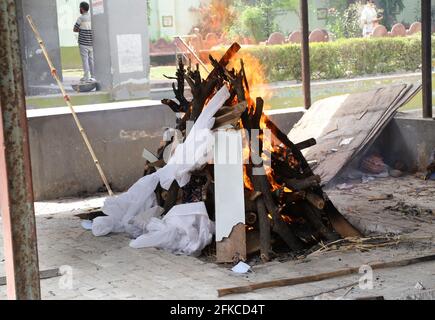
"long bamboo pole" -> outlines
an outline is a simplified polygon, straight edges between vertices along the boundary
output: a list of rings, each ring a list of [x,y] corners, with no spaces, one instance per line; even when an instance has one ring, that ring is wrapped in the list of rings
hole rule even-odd
[[[110,197],[114,195],[112,190],[105,175],[98,159],[95,153],[84,129],[76,113],[72,104],[69,96],[66,92],[64,87],[58,76],[56,68],[54,66],[45,46],[44,42],[31,16],[27,15],[27,19],[32,29],[46,59],[52,75],[59,87],[61,91],[65,101],[71,112],[75,122],[89,151],[100,175],[103,182],[108,191]]]

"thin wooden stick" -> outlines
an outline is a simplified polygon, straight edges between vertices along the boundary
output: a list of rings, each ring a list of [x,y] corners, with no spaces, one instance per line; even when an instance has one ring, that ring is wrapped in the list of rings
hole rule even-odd
[[[40,271],[39,276],[40,280],[47,279],[49,279],[62,276],[62,275],[60,272],[59,268],[54,268],[56,269],[52,269]],[[0,286],[4,286],[7,284],[7,280],[6,277],[2,276],[1,278],[0,276]]]
[[[360,267],[351,267],[353,268],[343,269],[337,271],[307,276],[277,280],[259,283],[255,283],[250,285],[231,288],[221,289],[218,290],[218,297],[221,297],[233,294],[239,294],[252,292],[256,290],[268,288],[282,287],[321,281],[348,275],[359,273]],[[435,261],[435,254],[427,256],[390,262],[383,262],[370,265],[373,270],[383,269],[397,267],[402,267],[420,263]]]
[[[359,282],[356,282],[349,284],[338,287],[324,291],[309,295],[303,296],[298,297],[289,299],[290,300],[306,300],[306,299],[315,297],[328,293],[336,292],[337,291],[350,288],[343,296],[344,297],[349,293],[351,289],[353,289],[357,284],[358,286]]]
[[[89,151],[100,175],[103,182],[108,191],[109,196],[113,196],[113,192],[104,173],[99,161],[98,160],[90,142],[80,122],[72,104],[70,98],[66,92],[64,87],[58,76],[56,68],[54,66],[46,48],[43,40],[39,32],[30,15],[26,15],[27,19],[32,29],[46,59],[52,75],[56,81],[61,91],[65,101],[71,112],[75,122]]]

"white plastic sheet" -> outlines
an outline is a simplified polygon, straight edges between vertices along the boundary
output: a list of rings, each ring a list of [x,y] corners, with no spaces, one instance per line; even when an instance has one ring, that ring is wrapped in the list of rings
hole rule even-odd
[[[156,206],[156,197],[154,192],[158,184],[159,180],[158,175],[154,174],[142,178],[130,188],[127,192],[115,197],[108,198],[105,202],[102,211],[108,216],[96,218],[93,223],[92,231],[95,236],[104,236],[112,233],[133,232],[129,235],[134,236],[135,228],[128,222],[138,214],[143,212],[146,210]]]
[[[154,247],[164,249],[176,254],[193,255],[199,255],[206,246],[211,243],[214,230],[214,224],[209,219],[204,202],[199,202],[180,205],[173,207],[163,219],[152,218],[146,229],[147,232],[131,242],[130,245],[133,248],[141,248]]]

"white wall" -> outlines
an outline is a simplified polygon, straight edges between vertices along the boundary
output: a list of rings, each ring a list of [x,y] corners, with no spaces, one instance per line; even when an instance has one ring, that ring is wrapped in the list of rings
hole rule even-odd
[[[78,35],[72,31],[75,23],[77,19],[80,15],[79,9],[79,5],[82,0],[57,0],[58,19],[60,47],[64,47],[77,46]]]
[[[275,21],[278,26],[279,31],[287,35],[288,35],[292,32],[300,29],[300,19],[298,15],[294,12],[280,12]],[[317,20],[317,8],[329,8],[329,0],[309,0],[309,27],[311,31],[317,28],[325,28],[326,20]]]
[[[419,21],[421,18],[421,0],[403,0],[405,7],[404,11],[399,15],[397,17],[397,22],[402,22],[410,24],[414,22]]]
[[[171,37],[177,35],[184,35],[189,33],[193,27],[198,22],[198,18],[193,9],[199,7],[201,0],[151,0],[151,14],[150,35],[151,39],[155,40],[161,37]],[[173,16],[173,27],[164,27],[162,19],[163,16]]]

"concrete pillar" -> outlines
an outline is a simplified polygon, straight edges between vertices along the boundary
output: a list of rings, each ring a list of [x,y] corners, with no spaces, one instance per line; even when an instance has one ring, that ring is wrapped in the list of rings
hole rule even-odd
[[[149,42],[147,16],[147,3],[143,0],[92,0],[92,19],[94,35],[95,71],[97,79],[100,83],[102,90],[110,92],[114,100],[136,99],[149,97],[150,92],[149,85],[149,68],[150,64],[149,51]]]
[[[49,68],[38,43],[26,19],[26,15],[31,15],[44,41],[50,56],[62,80],[62,72],[57,15],[57,6],[55,0],[16,0],[17,10],[17,15],[20,34],[20,40],[23,64],[24,76],[26,95],[34,95],[59,93],[54,80],[51,75]]]

